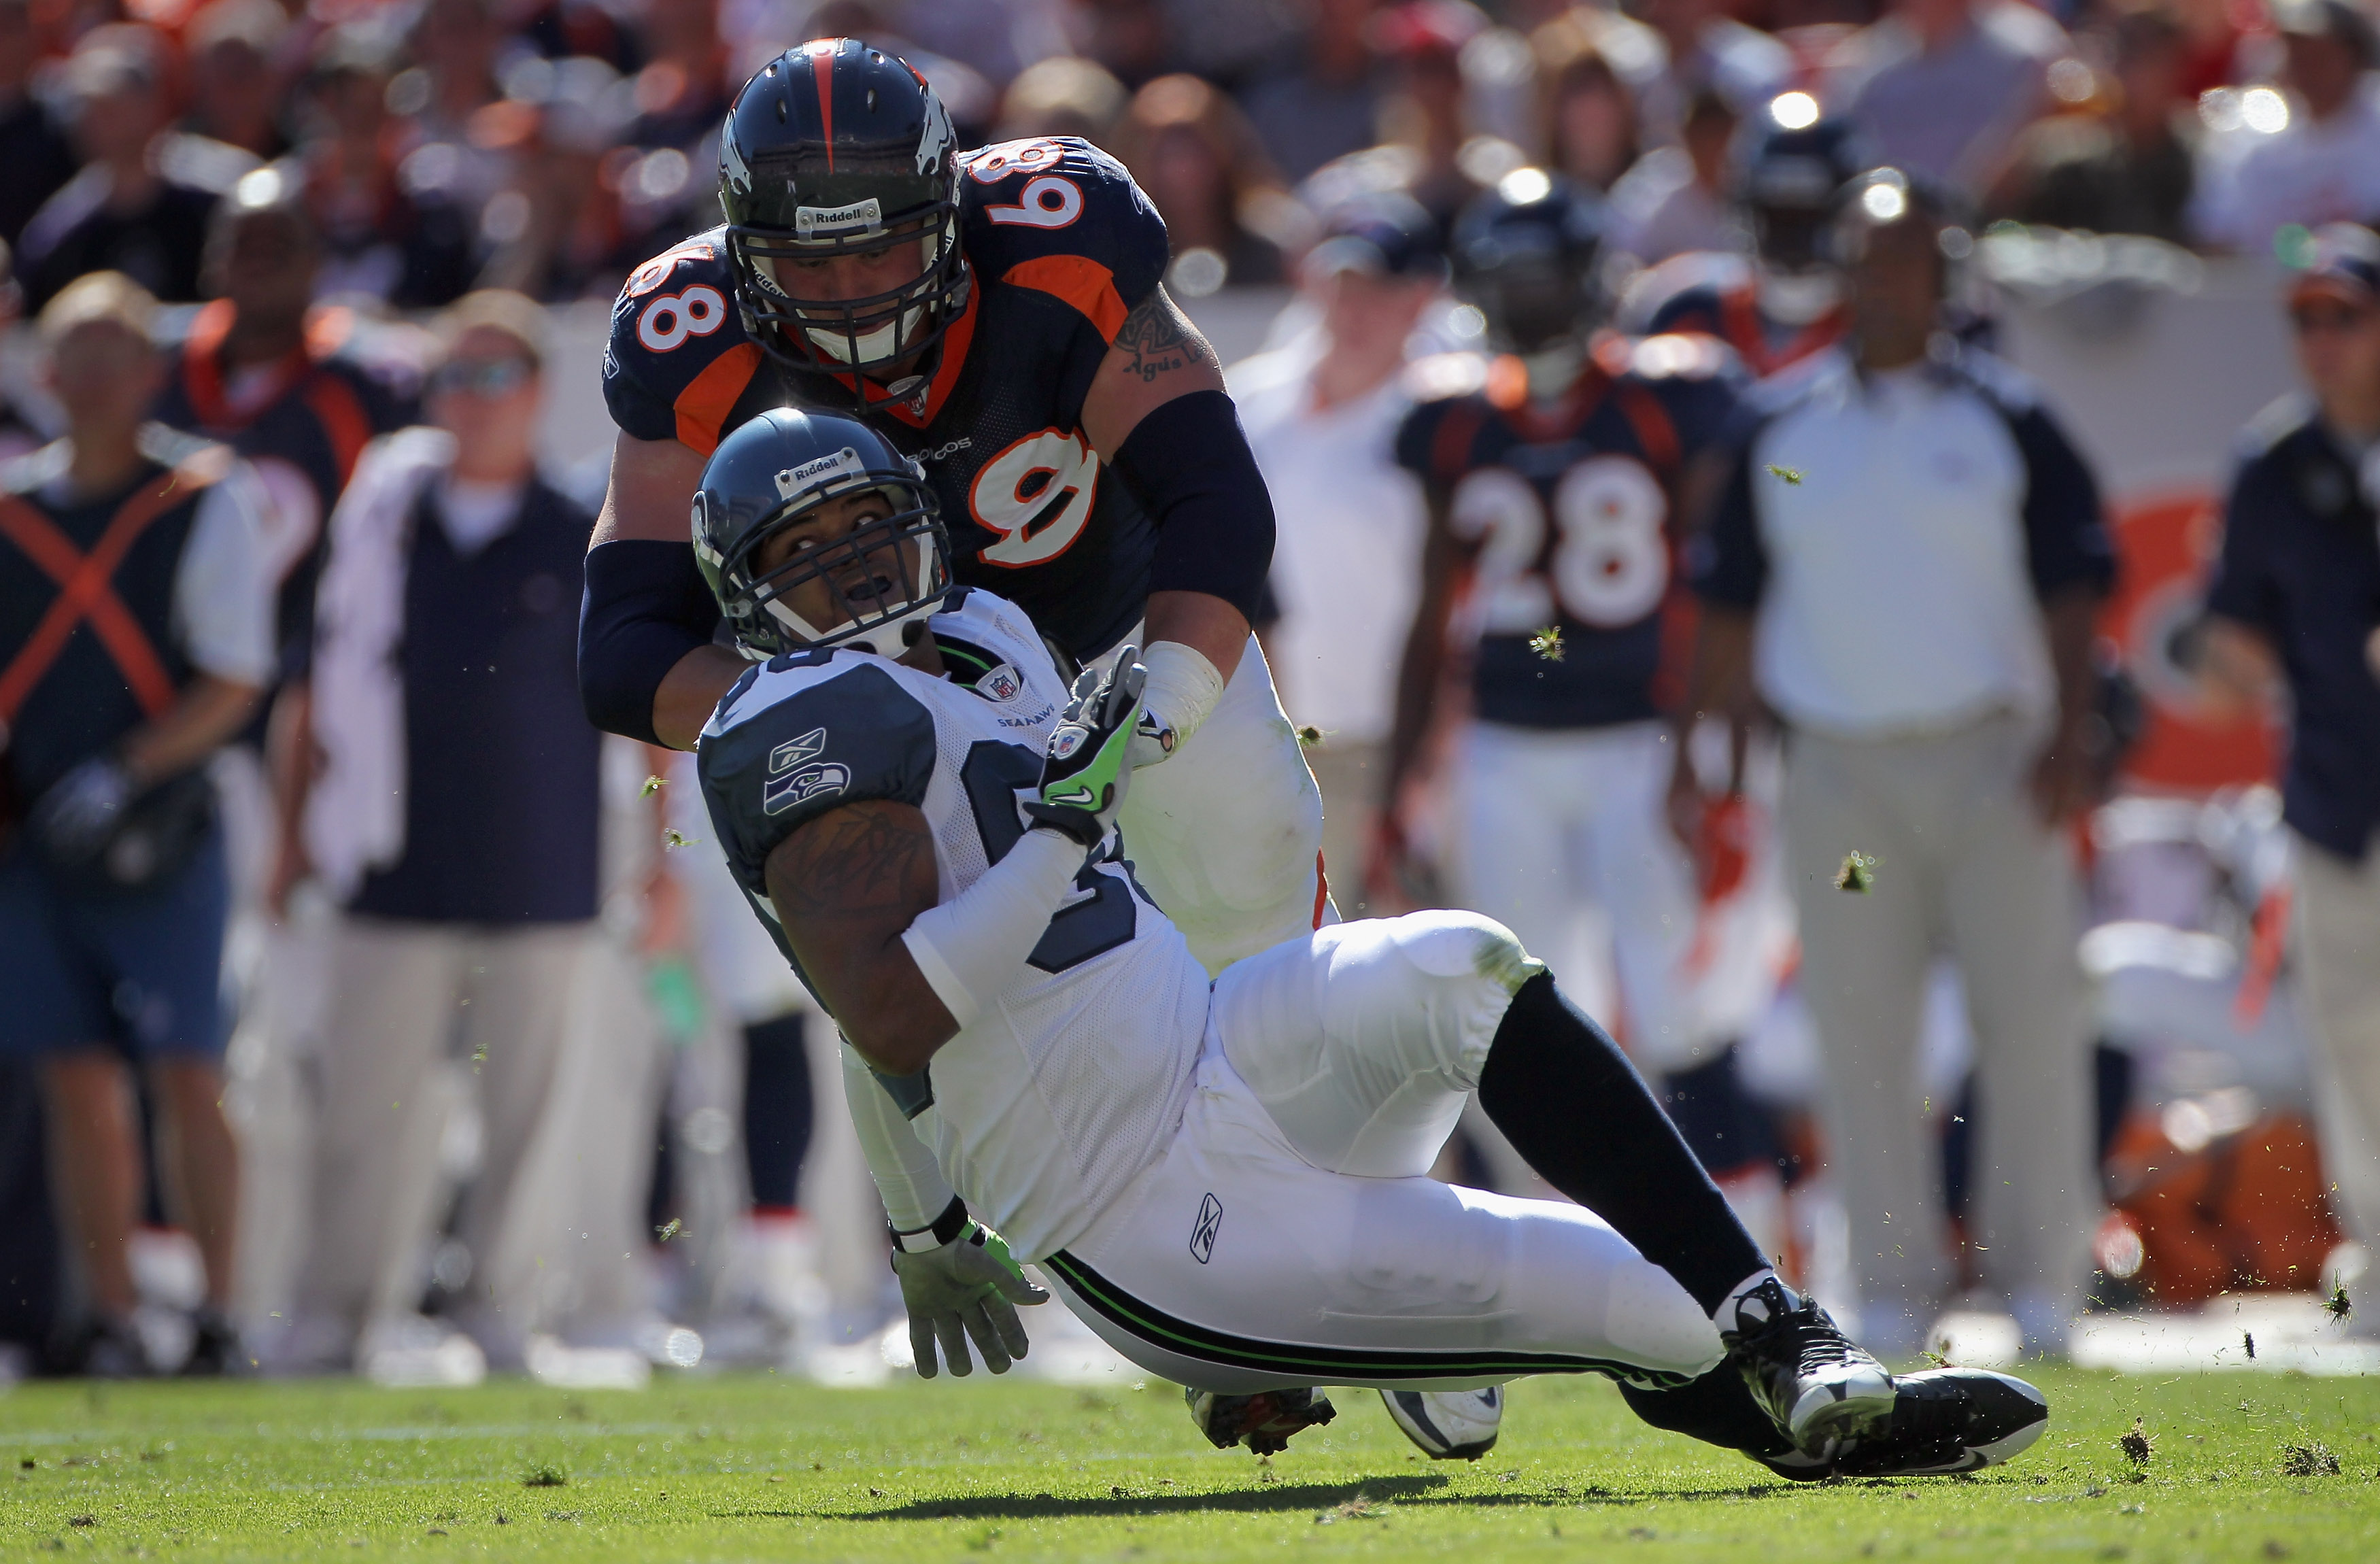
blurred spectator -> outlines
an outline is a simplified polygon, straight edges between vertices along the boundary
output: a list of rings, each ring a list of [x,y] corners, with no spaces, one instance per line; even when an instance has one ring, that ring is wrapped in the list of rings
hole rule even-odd
[[[2289,224],[2309,227],[2331,222],[2369,222],[2380,217],[2380,98],[2370,75],[2380,57],[2373,20],[2350,0],[2283,0],[2273,8],[2286,47],[2282,83],[2290,91],[2283,112],[2253,117],[2211,139],[2192,222],[2197,234],[2209,244],[2254,255],[2267,254],[2277,230]],[[2252,106],[2253,91],[2241,100]]]
[[[2374,631],[2380,572],[2380,237],[2368,229],[2338,224],[2317,234],[2309,264],[2289,288],[2289,305],[2306,394],[2285,397],[2250,426],[2231,491],[2223,548],[2208,595],[2202,682],[2215,711],[2263,718],[2285,685],[2291,730],[2283,814],[2295,837],[2294,868],[2306,987],[2327,1084],[2345,1093],[2347,1113],[2322,1116],[2326,1134],[2360,1131],[2362,1144],[2323,1146],[2327,1168],[2353,1168],[2373,1157],[2380,1117],[2380,861],[2371,851],[2380,816],[2380,637]],[[2337,1213],[2354,1238],[2380,1243],[2380,1210],[2353,1208]],[[2359,1190],[2359,1181],[2343,1177],[2332,1189]]]
[[[1994,192],[1988,210],[2023,223],[2108,234],[2143,234],[2180,245],[2189,241],[2185,215],[2192,194],[2198,125],[2192,100],[2183,91],[2184,35],[2168,11],[2152,7],[2120,13],[2110,28],[2112,79],[2101,113],[2047,117],[2030,127],[2020,140],[2014,161]]]
[[[488,147],[474,131],[497,127],[479,124],[480,114],[502,101],[496,64],[505,38],[491,0],[427,0],[407,35],[412,63],[389,80],[384,103],[396,123],[395,156],[403,187],[419,205],[450,201],[475,218],[490,197],[504,185],[510,163],[503,152]]]
[[[965,61],[986,78],[994,90],[1003,90],[1033,65],[1065,56],[1065,37],[1054,6],[1037,0],[890,0],[884,8],[892,29],[925,50],[948,58]]]
[[[635,101],[638,117],[629,136],[636,145],[650,148],[687,148],[717,132],[736,82],[731,82],[729,52],[718,30],[719,11],[716,0],[650,0],[643,16],[642,37],[651,61],[636,77]]]
[[[1536,62],[1544,155],[1548,168],[1590,189],[1607,193],[1639,158],[1638,115],[1634,92],[1597,38],[1597,31],[1585,13],[1573,12],[1541,27],[1530,37]]]
[[[1270,580],[1282,617],[1266,635],[1268,655],[1293,721],[1320,732],[1305,752],[1325,800],[1324,861],[1342,914],[1367,916],[1364,868],[1385,772],[1381,763],[1392,721],[1401,634],[1415,610],[1425,518],[1420,486],[1394,461],[1393,442],[1414,398],[1400,377],[1418,320],[1444,285],[1447,265],[1436,224],[1415,201],[1390,195],[1370,200],[1335,214],[1303,269],[1303,286],[1320,308],[1319,346],[1294,345],[1245,360],[1229,371],[1229,386],[1281,518]]]
[[[1640,89],[1640,116],[1646,139],[1658,145],[1676,145],[1685,138],[1699,95],[1715,92],[1738,121],[1754,114],[1788,85],[1795,68],[1791,51],[1777,39],[1733,18],[1723,0],[1639,0],[1633,13],[1659,35],[1667,53],[1660,72]]]
[[[2085,1276],[2097,1184],[2091,1148],[2089,1012],[2076,951],[2081,904],[2065,823],[2091,803],[2092,624],[2114,574],[2093,475],[2013,371],[1949,341],[1938,328],[1949,251],[1961,248],[1942,198],[1887,168],[1856,184],[1841,222],[1854,346],[1814,358],[1754,427],[1692,555],[1702,603],[1694,711],[1746,710],[1751,688],[1790,728],[1781,824],[1803,940],[1802,985],[1824,1061],[1828,1146],[1843,1184],[1862,1296],[1862,1340],[1887,1359],[1914,1355],[1951,1283],[1937,1149],[1920,1105],[1918,1037],[1929,970],[1939,950],[1961,963],[1973,1024],[1981,1113],[1978,1199],[1967,1227],[1987,1280],[2005,1295],[2031,1352],[2061,1352]],[[1700,786],[1682,757],[1671,782],[1678,830],[1692,841]],[[1865,895],[1841,871],[1852,853],[1870,859]]]
[[[314,67],[301,97],[302,142],[294,162],[304,185],[305,200],[325,248],[318,291],[326,297],[356,296],[412,308],[449,304],[469,287],[476,266],[472,215],[440,185],[408,190],[397,160],[403,134],[386,107],[392,86],[387,46],[362,28],[341,28],[325,34],[316,48]]]
[[[1009,86],[993,135],[995,141],[1064,136],[1077,137],[1104,149],[1109,145],[1127,99],[1121,82],[1096,63],[1070,56],[1058,56],[1040,61],[1021,72]]]
[[[481,285],[505,288],[551,300],[614,296],[629,269],[667,241],[653,227],[682,211],[687,196],[706,189],[685,153],[667,146],[642,156],[621,145],[628,104],[614,72],[598,59],[528,62],[507,75],[514,99],[505,135],[515,161],[510,188],[492,198],[481,224],[491,252],[479,276]],[[623,199],[622,186],[630,186],[635,201]]]
[[[648,57],[642,41],[625,15],[599,0],[540,0],[525,14],[514,10],[516,34],[547,58],[589,57],[601,60],[617,73],[631,74],[640,68]]]
[[[276,50],[287,27],[286,16],[273,0],[214,0],[193,17],[185,37],[191,85],[190,130],[270,160],[288,150],[279,121],[282,109],[282,84],[275,64]]]
[[[1708,88],[1697,91],[1685,115],[1682,145],[1657,147],[1645,154],[1610,192],[1615,246],[1649,265],[1681,253],[1742,249],[1745,237],[1732,221],[1726,195],[1729,155],[1739,121],[1735,111],[1722,93]]]
[[[400,425],[398,399],[346,352],[350,311],[312,308],[322,247],[294,179],[281,168],[268,166],[246,176],[217,209],[205,252],[204,283],[213,299],[194,317],[152,414],[160,422],[228,443],[253,466],[273,503],[266,517],[267,571],[279,588],[276,639],[280,677],[303,682],[310,641],[322,530],[368,441]]]
[[[35,211],[72,176],[79,161],[67,134],[53,118],[48,105],[31,91],[32,76],[42,54],[42,39],[29,0],[0,0],[0,238],[14,247]]]
[[[144,1067],[160,1128],[161,1186],[205,1259],[207,1289],[191,1368],[220,1373],[246,1365],[228,1318],[237,1217],[237,1152],[221,1109],[225,1026],[218,982],[229,890],[208,758],[246,721],[273,669],[270,588],[254,477],[224,451],[144,422],[163,373],[149,335],[155,302],[121,273],[98,273],[61,291],[40,321],[50,384],[67,419],[66,439],[7,467],[0,487],[0,721],[6,727],[0,867],[0,1049],[42,1061],[55,1194],[90,1313],[74,1359],[86,1373],[128,1376],[151,1367],[130,1315],[137,1302],[127,1247],[143,1188],[129,1060]],[[87,592],[83,572],[96,567],[102,583]]]
[[[1510,170],[1508,164],[1476,176],[1461,164],[1470,135],[1461,57],[1464,46],[1487,29],[1486,16],[1463,0],[1405,0],[1378,13],[1370,26],[1373,42],[1389,67],[1389,89],[1380,107],[1381,139],[1407,150],[1417,161],[1403,188],[1442,224],[1448,224],[1477,190]]]
[[[482,1097],[486,1155],[458,1223],[472,1261],[465,1325],[498,1365],[518,1365],[540,1306],[540,1248],[555,1239],[559,1194],[536,1161],[583,1036],[566,1019],[598,933],[598,743],[576,699],[575,626],[590,515],[540,480],[533,458],[545,327],[538,307],[515,294],[477,293],[458,302],[440,323],[444,354],[426,397],[433,427],[405,430],[370,446],[332,520],[317,631],[310,729],[322,758],[295,837],[344,914],[333,937],[319,1084],[314,1233],[291,1355],[297,1364],[336,1364],[406,1320],[421,1286],[411,1267],[431,1236],[438,1171],[429,1079],[452,1043],[473,1061]]]
[[[1829,110],[1847,115],[1871,136],[1883,161],[1973,194],[1989,187],[2020,133],[2047,106],[2046,67],[2068,51],[2064,33],[2045,11],[2017,0],[1896,0],[1884,18],[1852,35],[1835,55],[1826,97]]]
[[[1379,91],[1367,30],[1378,0],[1307,0],[1308,32],[1289,68],[1259,79],[1243,94],[1243,104],[1273,163],[1293,181],[1302,181],[1322,164],[1372,144],[1378,131]]]
[[[1303,214],[1281,186],[1245,119],[1225,95],[1196,77],[1175,75],[1157,79],[1135,93],[1113,138],[1113,151],[1164,218],[1174,258],[1165,281],[1181,297],[1200,297],[1223,285],[1279,282],[1284,275],[1283,249],[1296,238],[1294,224]]]
[[[1160,0],[1075,0],[1066,9],[1076,53],[1099,64],[1130,88],[1137,88],[1168,70],[1172,44],[1170,22]]]
[[[0,463],[9,462],[46,443],[46,437],[26,418],[15,398],[0,393]],[[19,321],[22,306],[22,291],[14,278],[13,255],[5,243],[0,243],[0,335],[4,335]],[[0,742],[0,751],[5,751],[5,742]]]
[[[86,165],[29,221],[18,246],[18,273],[31,306],[40,308],[77,277],[103,268],[123,272],[164,302],[196,301],[198,273],[213,193],[169,179],[157,166],[158,144],[169,118],[164,81],[164,43],[152,30],[132,24],[111,24],[86,34],[67,64],[67,84],[75,105],[73,130]]]

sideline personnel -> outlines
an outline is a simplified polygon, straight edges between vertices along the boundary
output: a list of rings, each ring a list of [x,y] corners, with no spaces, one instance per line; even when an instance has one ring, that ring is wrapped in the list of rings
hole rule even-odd
[[[129,1317],[138,1301],[126,1251],[142,1182],[128,1054],[145,1062],[160,1120],[164,1191],[204,1256],[208,1288],[189,1369],[222,1373],[244,1362],[227,1315],[236,1223],[237,1151],[222,1112],[220,962],[227,900],[225,856],[205,761],[248,719],[273,668],[273,615],[257,479],[227,452],[142,421],[164,372],[149,335],[155,300],[121,273],[93,273],[61,291],[39,320],[51,385],[67,418],[67,437],[0,469],[0,1049],[41,1058],[62,1222],[80,1265],[91,1314],[70,1355],[88,1372],[115,1376],[148,1372],[148,1357]]]

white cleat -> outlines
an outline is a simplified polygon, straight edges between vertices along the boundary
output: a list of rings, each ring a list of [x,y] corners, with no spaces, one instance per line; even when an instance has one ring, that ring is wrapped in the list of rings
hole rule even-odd
[[[1888,1429],[1898,1400],[1894,1378],[1874,1357],[1849,1340],[1815,1300],[1796,1297],[1773,1277],[1736,1300],[1732,1319],[1721,1324],[1721,1340],[1758,1403],[1771,1414],[1782,1435],[1807,1457],[1825,1460],[1859,1442],[1882,1435]]]
[[[1433,1391],[1382,1388],[1380,1395],[1391,1420],[1419,1449],[1435,1460],[1477,1460],[1494,1447],[1499,1436],[1504,1402],[1501,1386],[1474,1390]]]

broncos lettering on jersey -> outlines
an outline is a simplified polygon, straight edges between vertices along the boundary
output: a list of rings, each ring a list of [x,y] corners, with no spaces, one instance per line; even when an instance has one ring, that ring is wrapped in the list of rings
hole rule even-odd
[[[1208,981],[1178,931],[1138,888],[1118,837],[1099,859],[1087,859],[1069,898],[1013,980],[916,1077],[879,1077],[970,1208],[1006,1235],[1022,1258],[1037,1258],[1070,1242],[1162,1148],[1179,1120],[1206,1027]],[[747,672],[721,703],[698,743],[698,770],[710,816],[731,870],[791,961],[767,894],[768,855],[803,824],[847,803],[889,799],[920,808],[932,832],[943,900],[957,896],[1020,841],[1028,825],[1019,802],[1038,786],[1044,745],[1067,695],[1048,650],[1016,607],[987,592],[960,588],[929,624],[948,673],[939,678],[872,653],[840,649],[780,656]]]
[[[1106,472],[1079,425],[1084,398],[1130,309],[1153,294],[1169,258],[1164,223],[1118,163],[1077,139],[1061,138],[1005,142],[965,154],[960,185],[961,240],[973,283],[926,382],[898,401],[869,382],[868,417],[902,452],[924,463],[953,538],[956,578],[1009,596],[1069,655],[1084,662],[1114,646],[1143,614],[1155,526],[1123,484]],[[648,261],[630,276],[615,306],[604,370],[606,399],[618,427],[638,440],[676,440],[707,456],[721,436],[761,409],[797,401],[835,408],[854,406],[851,377],[788,370],[749,340],[739,324],[722,229],[711,229]]]
[[[1475,549],[1468,624],[1477,635],[1473,709],[1484,721],[1534,728],[1592,727],[1649,719],[1662,714],[1665,629],[1680,605],[1671,513],[1677,477],[1687,459],[1719,438],[1739,406],[1723,353],[1695,337],[1666,336],[1603,346],[1559,404],[1531,404],[1517,360],[1427,359],[1414,372],[1421,400],[1397,435],[1397,461],[1423,479],[1456,537]]]

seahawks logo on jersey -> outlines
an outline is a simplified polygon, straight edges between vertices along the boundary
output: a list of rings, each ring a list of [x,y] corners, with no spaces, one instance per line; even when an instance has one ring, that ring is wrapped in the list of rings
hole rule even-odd
[[[834,762],[803,765],[823,753],[827,744],[827,731],[821,726],[776,746],[771,753],[769,774],[763,784],[763,812],[771,817],[808,800],[843,793],[850,784],[851,774],[847,767]]]

